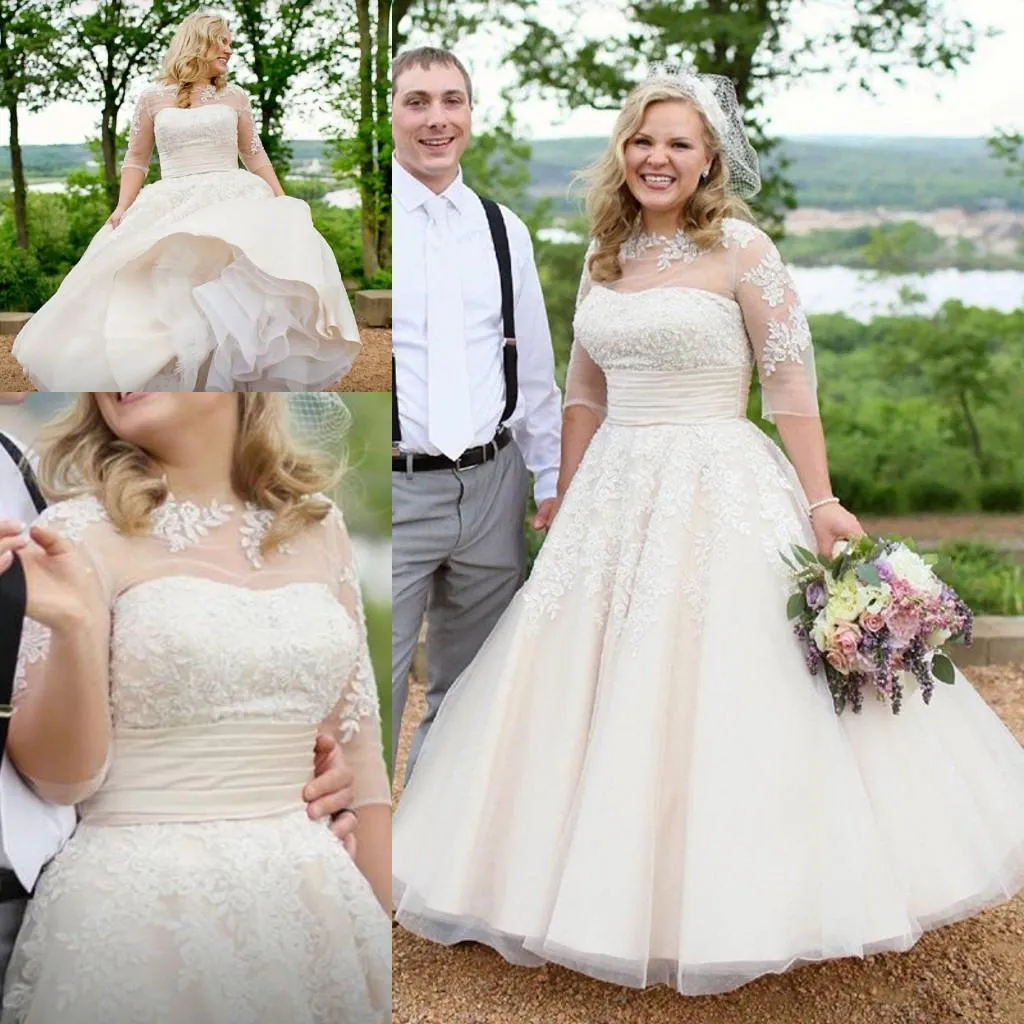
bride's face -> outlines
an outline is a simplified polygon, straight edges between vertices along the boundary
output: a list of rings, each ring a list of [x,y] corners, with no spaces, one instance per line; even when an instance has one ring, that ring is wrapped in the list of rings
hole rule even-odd
[[[109,427],[119,438],[141,447],[158,459],[194,442],[208,444],[211,450],[220,450],[219,440],[231,437],[237,428],[238,396],[230,393],[187,393],[105,392],[94,395],[100,412]]]
[[[214,42],[208,54],[209,66],[209,74],[211,79],[226,74],[232,53],[232,38],[230,33],[226,33]]]
[[[660,213],[681,212],[699,185],[701,174],[709,167],[713,155],[706,146],[704,122],[691,103],[681,100],[656,101],[648,106],[639,129],[627,140],[624,151],[627,187],[644,209]]]

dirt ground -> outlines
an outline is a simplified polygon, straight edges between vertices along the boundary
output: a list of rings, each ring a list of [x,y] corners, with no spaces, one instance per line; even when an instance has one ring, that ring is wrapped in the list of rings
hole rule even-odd
[[[860,516],[862,525],[869,533],[877,534],[910,536],[921,542],[935,542],[949,539],[986,541],[1001,544],[1017,542],[1024,544],[1024,514],[1013,514],[974,513],[970,514],[922,514],[907,516]]]
[[[360,333],[363,346],[350,373],[330,390],[348,392],[391,391],[391,329],[370,328],[360,325]],[[0,335],[0,391],[18,392],[35,390],[11,353],[14,338]]]
[[[615,987],[551,966],[533,969],[511,967],[486,946],[464,945],[450,949],[425,942],[400,928],[393,929],[393,1024],[1024,1024],[1024,899],[1023,895],[974,919],[926,934],[910,952],[805,966],[784,975],[768,976],[729,994],[711,997],[683,997],[664,987],[641,991]],[[1020,740],[1024,741],[1024,666],[993,666],[970,670],[971,680]],[[399,750],[401,779],[411,734],[423,711],[422,687],[414,684]]]

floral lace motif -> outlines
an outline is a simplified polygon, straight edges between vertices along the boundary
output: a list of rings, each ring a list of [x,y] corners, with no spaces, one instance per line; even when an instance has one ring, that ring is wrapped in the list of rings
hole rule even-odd
[[[382,1024],[390,1019],[390,926],[364,878],[330,832],[301,813],[287,817],[241,821],[96,828],[83,824],[43,874],[26,916],[4,992],[4,1021],[50,1020],[78,1024],[101,1020],[161,1024],[168,1021],[245,1024]]]
[[[658,271],[668,270],[673,262],[690,263],[699,258],[704,252],[699,246],[692,242],[683,230],[679,229],[672,238],[645,232],[637,232],[623,244],[620,250],[620,258],[624,260],[643,258],[650,250],[661,247],[661,251],[658,256]]]
[[[165,502],[152,513],[150,531],[152,535],[165,541],[171,552],[178,552],[196,544],[209,533],[210,529],[228,522],[235,510],[234,506],[214,500],[208,506],[200,506],[191,500],[179,501],[170,493]]]
[[[761,373],[767,379],[775,372],[779,364],[786,362],[802,363],[802,353],[812,345],[810,327],[803,311],[798,305],[790,306],[788,322],[769,320],[767,324],[767,336],[761,359]]]
[[[741,280],[755,285],[761,288],[762,299],[773,309],[784,303],[787,289],[792,289],[792,280],[777,250],[773,246],[757,265],[744,273]]]

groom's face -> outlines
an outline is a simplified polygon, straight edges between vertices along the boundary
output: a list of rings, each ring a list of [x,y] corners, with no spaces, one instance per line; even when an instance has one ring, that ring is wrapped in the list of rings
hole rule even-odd
[[[466,83],[459,68],[438,64],[426,68],[414,66],[403,72],[395,83],[392,118],[396,158],[403,168],[423,183],[437,191],[443,190],[456,176],[460,160],[471,138],[471,109]]]

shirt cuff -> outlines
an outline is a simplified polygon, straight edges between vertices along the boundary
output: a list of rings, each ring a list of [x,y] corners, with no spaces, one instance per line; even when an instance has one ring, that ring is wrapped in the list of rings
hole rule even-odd
[[[534,489],[534,497],[537,504],[543,501],[556,496],[557,490],[558,470],[555,468],[543,471],[536,475]]]

